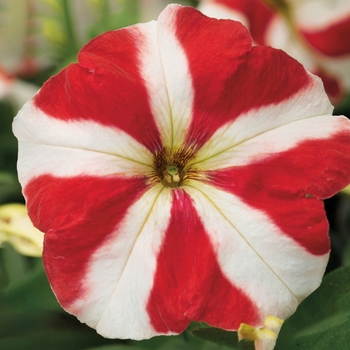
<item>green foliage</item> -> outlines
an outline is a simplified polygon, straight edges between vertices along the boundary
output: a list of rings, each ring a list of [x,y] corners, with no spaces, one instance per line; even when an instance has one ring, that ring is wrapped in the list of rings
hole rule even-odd
[[[102,33],[107,31],[114,30],[124,27],[129,26],[139,21],[139,0],[118,1],[124,5],[120,7],[120,11],[113,11],[113,8],[111,6],[111,2],[104,0],[95,1],[95,7],[98,14],[98,19],[91,27],[89,34],[90,39],[91,39]]]
[[[0,204],[11,201],[21,201],[22,199],[20,186],[17,177],[16,169],[17,153],[17,141],[12,132],[12,123],[15,112],[11,105],[6,102],[0,102]]]
[[[76,318],[65,313],[58,304],[50,288],[43,270],[41,259],[28,258],[18,254],[12,247],[6,245],[0,251],[0,287],[0,307],[1,311],[0,324],[0,349],[21,350],[25,349],[66,350],[77,350],[100,345],[121,343],[123,341],[116,340],[112,341],[99,336],[95,331],[80,323]]]
[[[221,329],[202,326],[198,326],[194,325],[189,328],[188,331],[194,337],[199,339],[209,341],[221,345],[226,346],[232,349],[239,349],[238,344],[238,339],[237,332],[233,332],[225,331]]]
[[[314,350],[331,349],[344,350],[349,349],[350,339],[350,266],[346,266],[326,275],[320,288],[316,291],[300,305],[296,313],[286,321],[282,329],[277,343],[276,350]]]
[[[108,345],[104,346],[100,346],[92,348],[85,349],[88,350],[127,350],[125,349],[132,350],[142,350],[142,348],[134,346],[127,346],[127,347],[124,345]]]

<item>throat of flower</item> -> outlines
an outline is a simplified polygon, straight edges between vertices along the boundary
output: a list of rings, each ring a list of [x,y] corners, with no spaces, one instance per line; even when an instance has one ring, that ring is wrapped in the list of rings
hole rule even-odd
[[[177,188],[183,186],[187,180],[195,178],[197,173],[196,170],[191,168],[190,163],[196,154],[196,150],[191,147],[182,147],[170,153],[167,148],[163,148],[154,154],[154,159],[153,170],[150,174],[149,179],[150,183],[161,183],[164,187],[171,188]]]
[[[180,186],[181,180],[181,176],[179,172],[179,169],[174,165],[168,165],[164,171],[163,172],[163,178],[162,182],[164,186],[173,188],[178,187]]]

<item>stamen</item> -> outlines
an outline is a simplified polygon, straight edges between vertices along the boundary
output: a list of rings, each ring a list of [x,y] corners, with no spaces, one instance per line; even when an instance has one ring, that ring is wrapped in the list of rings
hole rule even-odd
[[[178,168],[174,165],[168,165],[164,171],[163,172],[163,184],[164,184],[169,187],[178,187],[181,179]],[[164,182],[165,180],[165,184]]]
[[[169,155],[168,151],[164,148],[154,155],[154,174],[150,177],[151,181],[161,181],[165,187],[176,188],[182,185],[183,181],[187,179],[190,168],[187,167],[188,162],[195,156],[195,151],[190,148],[185,149],[183,148],[177,150],[171,155]]]

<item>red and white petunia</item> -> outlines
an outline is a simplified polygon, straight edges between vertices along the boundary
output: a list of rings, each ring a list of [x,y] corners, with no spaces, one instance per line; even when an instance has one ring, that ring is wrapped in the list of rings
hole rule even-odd
[[[350,32],[350,1],[346,0],[227,0],[202,0],[199,9],[207,15],[218,18],[228,18],[241,21],[248,27],[255,42],[261,45],[269,45],[283,50],[303,64],[306,69],[320,76],[324,82],[326,91],[333,102],[340,102],[345,92],[350,92],[350,43],[348,39]]]
[[[242,322],[259,328],[270,314],[284,320],[293,313],[301,301],[319,286],[329,255],[328,226],[321,199],[329,197],[350,183],[350,122],[344,117],[334,117],[320,79],[305,71],[299,63],[280,50],[252,45],[248,31],[238,22],[208,18],[193,8],[170,5],[160,15],[158,20],[103,34],[90,42],[79,52],[78,63],[70,65],[48,81],[34,98],[23,108],[14,121],[14,132],[19,140],[19,173],[30,216],[36,227],[45,233],[43,260],[53,290],[62,306],[105,337],[144,339],[160,334],[175,334],[183,331],[193,319],[229,330],[237,330]]]

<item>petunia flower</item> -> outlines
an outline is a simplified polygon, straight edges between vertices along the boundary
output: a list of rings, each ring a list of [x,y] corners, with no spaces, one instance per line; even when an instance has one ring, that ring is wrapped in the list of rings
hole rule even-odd
[[[255,42],[261,45],[269,45],[283,50],[303,64],[306,69],[321,77],[325,85],[326,91],[334,103],[340,102],[345,93],[350,91],[350,46],[348,38],[350,31],[350,2],[346,0],[335,1],[331,0],[202,0],[199,9],[208,16],[219,18],[228,18],[240,21],[248,27]]]
[[[329,255],[328,226],[321,199],[329,197],[350,183],[350,122],[344,117],[335,117],[320,79],[307,72],[300,64],[280,50],[252,45],[248,31],[238,22],[208,18],[193,8],[170,5],[160,15],[158,20],[106,33],[89,42],[78,54],[78,63],[70,65],[47,82],[31,101],[26,104],[14,120],[14,132],[19,141],[18,171],[30,216],[35,226],[45,233],[43,259],[47,275],[55,295],[62,306],[105,337],[142,339],[161,334],[176,334],[183,331],[193,319],[228,330],[237,330],[242,323],[260,328],[269,314],[284,320],[293,313],[300,302],[319,286]]]

